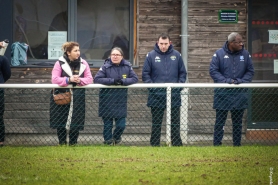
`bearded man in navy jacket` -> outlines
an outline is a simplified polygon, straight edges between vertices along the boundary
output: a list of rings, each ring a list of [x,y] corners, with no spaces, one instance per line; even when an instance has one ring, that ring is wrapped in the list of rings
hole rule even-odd
[[[226,83],[231,84],[250,83],[254,75],[254,69],[251,57],[248,51],[244,49],[244,45],[240,34],[234,32],[229,35],[227,40],[222,48],[217,50],[213,56],[210,65],[210,75],[215,83]],[[214,129],[214,136],[213,145],[216,146],[222,145],[222,141],[224,133],[224,126],[227,118],[228,110],[231,114],[233,129],[233,146],[241,146],[242,120],[244,111],[247,107],[248,99],[248,89],[244,88],[215,88],[214,93],[214,101],[213,108],[216,109],[216,119]]]
[[[142,78],[143,82],[148,83],[185,83],[187,74],[181,54],[178,51],[174,50],[173,46],[171,43],[169,35],[162,33],[158,38],[153,50],[147,54],[144,64],[142,74]],[[147,106],[151,108],[152,118],[152,127],[150,143],[153,146],[160,146],[161,128],[163,117],[164,112],[166,108],[166,88],[149,88],[149,93]],[[182,146],[182,141],[180,135],[180,115],[181,97],[180,92],[183,88],[172,88],[171,95],[171,138],[172,146]]]

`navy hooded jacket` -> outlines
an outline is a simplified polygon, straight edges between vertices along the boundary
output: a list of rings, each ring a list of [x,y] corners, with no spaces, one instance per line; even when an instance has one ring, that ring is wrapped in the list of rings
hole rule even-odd
[[[5,57],[7,56],[0,56],[0,83],[5,83],[11,76],[11,71],[10,64],[7,58]]]
[[[183,60],[180,53],[178,51],[174,50],[171,44],[168,49],[165,53],[160,50],[157,44],[155,44],[154,50],[148,53],[145,60],[142,73],[142,78],[143,82],[148,83],[185,83],[186,79],[186,75],[187,75]],[[150,88],[149,93],[147,106],[151,107],[155,107],[166,108],[166,88]],[[181,106],[181,99],[180,94],[181,88],[173,88],[171,92],[172,93],[171,102],[171,107],[177,107]]]
[[[215,83],[227,83],[231,84],[234,79],[236,84],[245,83],[250,83],[254,75],[254,69],[251,57],[248,51],[243,48],[239,51],[233,52],[228,49],[228,42],[227,40],[222,48],[217,50],[213,56],[210,65],[210,75]],[[226,110],[243,109],[247,108],[248,102],[248,88],[215,88],[214,93],[215,91],[214,98],[214,102],[213,109]]]
[[[128,88],[101,88],[99,94],[99,117],[120,118],[127,116],[127,96]],[[114,85],[114,80],[120,79],[123,81],[123,85],[130,85],[138,82],[138,78],[136,74],[133,70],[131,64],[127,61],[123,59],[122,60],[119,65],[113,64],[110,58],[108,58],[103,66],[99,70],[96,75],[94,79],[94,83],[98,84],[109,85]]]

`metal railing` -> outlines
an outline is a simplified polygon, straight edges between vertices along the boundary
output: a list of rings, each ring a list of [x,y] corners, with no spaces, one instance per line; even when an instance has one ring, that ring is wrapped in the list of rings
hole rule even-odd
[[[103,122],[102,118],[98,116],[99,108],[99,89],[105,88],[108,89],[128,89],[127,100],[127,106],[126,127],[120,145],[150,145],[150,140],[153,121],[151,110],[147,105],[149,89],[161,89],[165,90],[166,96],[166,110],[163,116],[160,145],[171,146],[171,115],[172,105],[171,101],[175,100],[172,96],[172,90],[182,88],[181,95],[181,99],[182,105],[180,111],[180,134],[183,145],[213,145],[213,135],[216,116],[213,106],[214,89],[230,89],[231,96],[236,93],[236,89],[247,89],[248,106],[243,115],[242,132],[242,145],[259,144],[273,145],[278,143],[278,84],[270,83],[258,84],[254,83],[234,85],[226,84],[194,83],[180,84],[167,84],[136,84],[128,86],[108,86],[97,84],[93,84],[81,87],[73,87],[77,89],[85,89],[85,120],[84,129],[79,132],[78,143],[80,145],[103,144]],[[52,97],[50,91],[54,88],[72,88],[71,86],[65,87],[60,87],[54,84],[1,84],[0,88],[5,89],[5,109],[4,118],[6,135],[5,140],[5,145],[57,145],[58,142],[56,130],[49,127],[50,117],[50,101]],[[233,126],[229,111],[225,127],[225,133],[222,141],[224,145],[233,145]],[[121,93],[119,96],[114,96],[121,101]],[[111,96],[108,90],[106,96]]]

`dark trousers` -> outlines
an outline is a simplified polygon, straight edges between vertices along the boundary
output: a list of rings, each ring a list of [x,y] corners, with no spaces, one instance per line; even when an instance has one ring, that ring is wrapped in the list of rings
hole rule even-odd
[[[216,109],[216,120],[214,128],[214,137],[213,144],[216,146],[221,145],[224,133],[224,128],[227,117],[229,110],[220,110]],[[241,110],[231,110],[232,125],[233,129],[233,145],[236,146],[240,146],[241,144],[242,126],[242,120],[244,112],[244,109],[239,109]]]
[[[4,99],[4,90],[2,89],[0,89],[0,142],[4,142],[5,138],[5,128],[4,121],[3,117],[5,108]]]
[[[126,118],[124,117],[120,118],[116,118],[102,117],[103,123],[104,121],[104,125],[103,136],[105,141],[108,141],[113,139],[115,140],[119,140],[125,129],[126,125]],[[112,132],[113,126],[113,121],[115,118],[115,128],[114,132]]]
[[[165,108],[151,107],[152,119],[152,127],[150,143],[153,146],[159,146],[160,144],[161,133],[161,129]],[[176,107],[171,109],[171,141],[173,146],[182,146],[182,141],[180,135],[180,107]]]
[[[66,128],[57,128],[57,133],[60,146],[61,145],[67,144],[66,139],[67,135],[67,131]],[[77,142],[79,134],[79,130],[75,129],[71,129],[69,132],[69,145],[73,145],[78,143]]]

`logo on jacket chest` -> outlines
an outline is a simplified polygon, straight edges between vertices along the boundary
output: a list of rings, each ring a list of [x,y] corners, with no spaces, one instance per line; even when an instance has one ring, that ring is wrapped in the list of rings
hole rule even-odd
[[[161,62],[161,60],[159,56],[156,56],[155,58],[155,62]],[[169,58],[173,61],[177,60],[176,59],[176,55],[175,57],[174,55]]]
[[[176,60],[176,56],[171,56],[171,58],[170,56],[171,60],[174,60],[172,61]]]
[[[160,57],[156,56],[155,58],[155,62],[161,62],[161,61]]]
[[[244,61],[244,56],[240,56],[240,61]],[[227,55],[225,55],[224,58],[229,58],[229,56]]]

